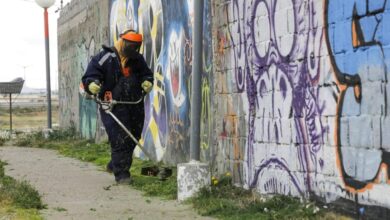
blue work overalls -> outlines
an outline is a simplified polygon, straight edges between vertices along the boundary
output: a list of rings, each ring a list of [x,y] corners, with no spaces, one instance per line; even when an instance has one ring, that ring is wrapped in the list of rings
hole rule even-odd
[[[90,93],[88,86],[90,82],[97,81],[101,82],[101,89],[98,96],[103,99],[106,92],[111,92],[113,100],[122,101],[134,101],[139,100],[142,96],[142,90],[141,83],[147,80],[153,83],[153,73],[148,67],[142,55],[138,56],[134,59],[129,60],[125,67],[131,68],[131,74],[126,78],[122,72],[119,56],[115,48],[110,48],[103,45],[103,50],[92,58],[82,79],[86,92]],[[111,160],[110,165],[117,181],[124,178],[130,177],[130,169],[132,162],[132,155],[136,144],[117,123],[112,117],[100,109],[101,118],[106,130],[111,147]],[[140,139],[144,121],[144,104],[142,100],[139,104],[133,105],[118,104],[113,107],[112,112],[133,135],[138,140]]]

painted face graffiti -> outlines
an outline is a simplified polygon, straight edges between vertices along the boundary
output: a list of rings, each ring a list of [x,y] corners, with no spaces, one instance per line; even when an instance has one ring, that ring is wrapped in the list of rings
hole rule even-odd
[[[178,33],[174,31],[171,34],[169,42],[170,47],[169,48],[168,54],[169,60],[167,72],[168,72],[168,76],[167,77],[170,82],[170,86],[172,93],[173,99],[176,106],[179,107],[184,103],[185,98],[182,93],[181,88],[183,83],[181,79],[182,77],[180,73],[181,73],[183,68],[181,59],[182,59],[182,48],[183,42],[181,34],[178,35]]]
[[[173,93],[175,97],[178,95],[180,88],[180,84],[179,65],[179,58],[178,51],[180,51],[180,46],[178,42],[178,37],[176,33],[177,32],[173,32],[171,36],[170,45],[169,55],[168,56],[170,61],[169,72],[170,77],[171,81],[171,86]]]
[[[290,126],[290,122],[288,119],[291,112],[292,96],[292,87],[286,74],[273,63],[268,70],[268,71],[261,75],[258,80],[257,87],[258,96],[257,97],[257,108],[255,122],[256,125],[260,125],[256,131],[255,135],[260,142],[267,142],[280,144],[281,143],[287,144],[291,142]],[[285,126],[288,126],[287,130]]]
[[[320,118],[321,111],[317,99],[317,91],[313,88],[317,82],[313,80],[310,74],[318,75],[308,66],[319,61],[306,59],[314,49],[307,46],[309,34],[296,34],[315,26],[310,20],[315,13],[315,8],[311,7],[312,2],[271,0],[254,0],[248,3],[248,9],[238,11],[242,13],[249,10],[250,14],[245,16],[246,23],[250,24],[248,28],[242,30],[247,38],[246,58],[252,66],[251,71],[246,72],[246,90],[250,104],[248,117],[249,129],[246,155],[247,159],[246,176],[248,186],[263,192],[299,195],[304,196],[305,191],[310,191],[310,182],[309,171],[321,168],[320,164],[323,159],[317,154],[321,147],[324,131]],[[311,45],[318,51],[321,43]],[[296,170],[303,170],[307,173],[303,175]],[[295,142],[296,147],[290,145]]]

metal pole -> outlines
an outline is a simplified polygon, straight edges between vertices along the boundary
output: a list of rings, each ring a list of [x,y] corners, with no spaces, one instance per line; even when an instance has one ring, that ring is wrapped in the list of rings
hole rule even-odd
[[[194,18],[193,41],[192,80],[191,117],[191,125],[190,148],[190,160],[200,161],[200,123],[202,99],[201,87],[202,67],[202,60],[203,38],[202,39],[203,31],[203,14],[204,0],[195,0],[194,3]]]
[[[44,8],[44,24],[45,38],[45,42],[46,62],[46,74],[47,94],[47,119],[47,125],[50,130],[52,127],[52,119],[51,112],[52,114],[51,107],[51,95],[50,76],[50,62],[49,43],[49,34],[48,17],[48,13],[47,8]]]
[[[10,93],[9,95],[10,109],[9,108],[10,116],[10,139],[12,136],[12,94]]]

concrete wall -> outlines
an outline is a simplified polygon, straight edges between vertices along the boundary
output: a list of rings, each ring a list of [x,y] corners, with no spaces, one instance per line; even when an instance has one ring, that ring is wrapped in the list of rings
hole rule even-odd
[[[189,160],[190,105],[190,93],[192,62],[192,46],[193,0],[156,0],[130,1],[112,0],[110,6],[110,38],[111,44],[117,40],[118,34],[127,29],[135,29],[144,35],[144,44],[141,50],[150,67],[155,74],[155,85],[153,91],[146,99],[146,116],[142,141],[148,151],[159,159],[172,164]],[[203,158],[209,158],[210,139],[212,130],[211,106],[212,80],[210,75],[212,70],[211,35],[211,22],[208,4],[206,7],[204,30],[204,66],[202,76],[203,107],[202,112],[202,140]]]
[[[58,22],[58,49],[59,83],[60,117],[60,122],[61,126],[66,127],[75,126],[82,134],[85,138],[99,138],[104,135],[104,130],[101,129],[102,126],[97,113],[97,105],[92,101],[83,99],[79,92],[80,79],[84,73],[90,58],[101,49],[101,44],[108,44],[109,40],[109,31],[108,12],[109,2],[100,0],[90,0],[86,1],[78,0],[73,0],[71,4],[67,5],[61,12]]]
[[[232,172],[236,183],[264,194],[284,194],[304,197],[315,196],[327,202],[339,202],[390,208],[390,185],[388,168],[390,161],[390,119],[388,71],[390,63],[390,34],[385,29],[390,21],[390,2],[385,0],[228,0],[207,1],[204,28],[204,65],[202,89],[202,160],[209,161],[215,173]],[[190,97],[192,44],[193,0],[143,0],[139,1],[111,0],[106,4],[100,1],[87,7],[88,16],[77,19],[76,13],[66,19],[61,16],[59,29],[60,59],[60,93],[62,100],[64,125],[68,125],[70,121],[78,125],[84,133],[94,134],[99,129],[89,125],[97,122],[96,107],[89,103],[90,108],[78,107],[79,98],[75,89],[86,65],[92,34],[96,42],[112,44],[123,29],[132,28],[144,33],[145,41],[142,51],[156,78],[154,90],[147,98],[143,141],[147,149],[165,162],[174,163],[188,160],[189,155]],[[74,22],[81,21],[78,27],[89,27],[92,31],[77,32]],[[76,5],[87,4],[76,0]],[[83,118],[89,122],[83,125]]]
[[[61,126],[67,127],[73,124],[80,130],[84,137],[91,138],[99,138],[104,132],[100,122],[96,105],[91,101],[83,99],[78,92],[79,83],[91,56],[99,50],[101,44],[113,45],[120,33],[127,29],[135,29],[144,35],[144,43],[141,50],[150,67],[155,74],[156,80],[154,90],[146,99],[146,116],[142,139],[146,149],[160,160],[173,164],[189,160],[190,93],[192,61],[192,43],[193,1],[176,0],[128,1],[123,0],[101,1],[79,1],[75,0],[62,12],[59,22],[59,49],[60,95],[62,109]],[[213,125],[211,111],[212,95],[212,83],[211,20],[209,10],[209,3],[206,7],[204,30],[204,68],[202,80],[203,105],[202,112],[202,156],[206,161],[210,156],[211,137]]]
[[[214,75],[218,84],[215,90],[216,109],[225,109],[216,116],[218,143],[218,149],[224,152],[225,167],[233,171],[236,178],[246,187],[255,189],[261,193],[275,193],[302,196],[317,195],[329,202],[344,198],[363,204],[390,207],[389,164],[390,113],[389,100],[390,34],[385,30],[390,21],[390,2],[383,0],[360,1],[356,0],[233,0],[229,1],[217,0],[212,2],[215,10],[213,29],[213,38],[216,49],[214,56]]]

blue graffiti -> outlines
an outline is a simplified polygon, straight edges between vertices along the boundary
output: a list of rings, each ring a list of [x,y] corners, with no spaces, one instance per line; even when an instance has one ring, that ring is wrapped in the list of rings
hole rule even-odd
[[[341,118],[344,113],[356,116],[357,120],[364,120],[361,116],[359,112],[363,107],[368,108],[381,108],[380,104],[374,102],[372,98],[373,92],[368,92],[369,89],[374,89],[383,86],[387,81],[388,69],[390,65],[390,32],[385,29],[390,27],[390,7],[389,0],[327,0],[327,8],[326,21],[327,33],[326,38],[333,68],[340,85],[340,94],[338,98],[336,134],[337,155],[341,164],[341,173],[345,184],[350,191],[360,190],[362,191],[367,189],[367,185],[374,182],[381,170],[381,164],[390,165],[390,154],[386,149],[374,150],[348,148],[349,144],[355,148],[356,142],[350,144],[348,140],[351,133],[348,123],[342,123]],[[382,93],[378,95],[377,100],[384,99],[386,96],[381,88]],[[379,83],[371,85],[366,81],[371,78]],[[371,147],[369,142],[366,141],[363,145],[367,147]],[[367,139],[372,138],[370,134],[366,134]],[[364,155],[364,160],[361,159],[359,155]],[[367,114],[365,111],[361,114]]]
[[[352,76],[357,75],[360,67],[365,65],[370,66],[382,67],[384,70],[389,64],[390,48],[388,48],[390,41],[390,32],[385,29],[389,27],[390,15],[388,0],[329,0],[327,9],[328,35],[331,52],[334,58],[334,65],[337,69],[336,72],[343,75]]]

